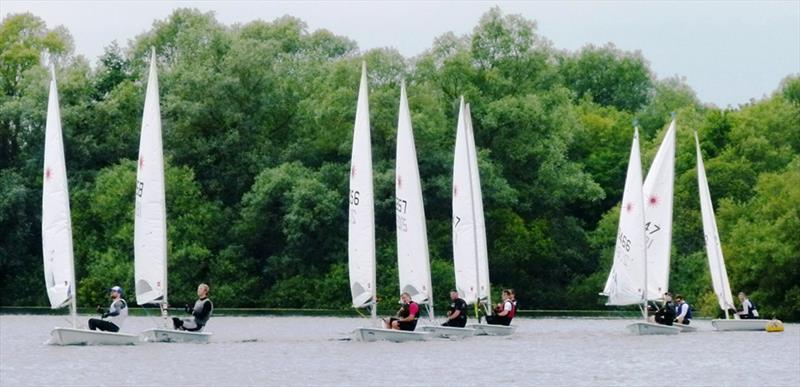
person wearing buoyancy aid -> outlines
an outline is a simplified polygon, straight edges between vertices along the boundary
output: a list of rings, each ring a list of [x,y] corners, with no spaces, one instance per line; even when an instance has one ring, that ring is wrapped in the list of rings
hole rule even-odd
[[[505,289],[502,294],[503,302],[499,304],[495,309],[495,314],[486,317],[487,324],[504,325],[508,326],[514,317],[516,312],[516,308],[513,295],[510,289]]]
[[[97,330],[113,332],[118,332],[121,328],[124,321],[128,315],[128,310],[126,301],[123,298],[123,292],[122,288],[118,286],[115,286],[110,289],[110,296],[112,300],[111,304],[107,310],[98,305],[97,310],[101,315],[101,319],[93,318],[88,321],[88,326],[90,330]]]
[[[654,316],[654,322],[659,324],[672,326],[676,316],[675,307],[672,301],[672,294],[668,292],[664,294],[664,302],[662,306],[655,312]]]
[[[401,301],[402,305],[395,317],[390,318],[387,325],[387,328],[398,330],[411,331],[415,330],[420,312],[418,304],[412,300],[410,295],[406,292],[401,294]]]
[[[680,324],[689,325],[692,318],[691,308],[689,304],[685,302],[684,296],[680,295],[676,295],[676,312],[675,322]]]
[[[193,316],[191,318],[183,319],[173,317],[173,325],[176,330],[195,331],[201,331],[209,320],[213,311],[213,305],[211,301],[208,297],[209,287],[206,283],[202,283],[198,286],[197,291],[198,298],[193,307],[185,304],[185,311]]]
[[[744,292],[739,292],[738,297],[742,306],[742,310],[735,313],[742,319],[758,319],[759,315],[758,311],[755,305],[752,303]]]
[[[465,327],[467,320],[467,316],[466,309],[467,305],[465,301],[457,295],[459,294],[455,289],[450,291],[451,302],[450,309],[447,314],[447,321],[442,324],[442,326],[459,327]]]

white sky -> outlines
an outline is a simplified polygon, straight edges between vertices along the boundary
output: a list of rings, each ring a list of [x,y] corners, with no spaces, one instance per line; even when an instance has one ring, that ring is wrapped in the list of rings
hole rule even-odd
[[[703,102],[710,102],[719,106],[736,105],[771,94],[786,75],[800,73],[800,0],[776,1],[655,1],[516,1],[512,2],[456,1],[293,1],[34,1],[0,0],[0,14],[3,18],[10,13],[30,12],[42,18],[50,28],[59,25],[65,26],[73,36],[77,52],[94,61],[113,39],[123,46],[132,38],[150,28],[154,20],[166,18],[175,8],[192,7],[205,11],[214,11],[218,20],[224,24],[243,23],[258,19],[269,20],[288,14],[304,20],[311,31],[322,28],[358,41],[359,48],[394,47],[407,57],[416,55],[430,47],[434,38],[448,31],[460,34],[470,33],[483,13],[496,4],[507,14],[516,13],[537,21],[539,33],[552,41],[557,49],[577,50],[588,43],[600,45],[610,42],[625,50],[641,50],[659,77],[677,75],[684,76]]]

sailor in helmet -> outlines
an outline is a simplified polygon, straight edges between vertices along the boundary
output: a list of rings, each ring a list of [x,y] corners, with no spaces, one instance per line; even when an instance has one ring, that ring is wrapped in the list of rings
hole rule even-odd
[[[128,314],[127,302],[123,298],[123,289],[119,286],[115,286],[110,289],[111,304],[107,310],[103,309],[100,305],[97,305],[97,312],[101,314],[101,319],[93,318],[88,321],[89,330],[97,330],[113,332],[118,332],[122,326],[122,325]]]

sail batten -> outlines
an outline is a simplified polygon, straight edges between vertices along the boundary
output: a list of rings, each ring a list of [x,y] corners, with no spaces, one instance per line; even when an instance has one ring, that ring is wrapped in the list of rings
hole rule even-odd
[[[134,226],[135,284],[136,300],[139,305],[154,303],[167,303],[167,241],[165,187],[162,133],[155,49],[151,53],[151,59],[142,122],[139,155],[137,163],[137,178],[135,196],[135,222]]]
[[[694,137],[695,137],[697,166],[698,186],[704,235],[705,245],[714,292],[718,300],[719,307],[723,310],[735,309],[733,298],[728,278],[720,240],[709,189],[697,133],[695,130]]]
[[[401,87],[401,94],[398,121],[395,189],[398,268],[400,291],[409,293],[414,301],[421,304],[426,303],[432,305],[433,298],[432,294],[428,243],[422,191],[410,114],[404,82]]]
[[[353,307],[359,308],[374,305],[376,300],[376,270],[375,247],[374,196],[368,98],[366,63],[363,62],[354,127],[350,174],[348,248],[348,259],[350,287]]]
[[[42,199],[42,240],[45,286],[52,309],[60,308],[70,304],[75,308],[75,283],[74,260],[69,193],[66,170],[58,94],[54,68],[51,65],[51,76],[45,133],[45,142]]]

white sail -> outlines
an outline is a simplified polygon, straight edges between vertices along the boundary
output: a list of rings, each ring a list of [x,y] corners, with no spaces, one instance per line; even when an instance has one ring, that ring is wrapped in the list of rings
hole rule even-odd
[[[621,204],[619,224],[612,268],[610,275],[603,293],[608,296],[607,305],[623,305],[642,304],[644,300],[644,288],[647,281],[646,276],[646,254],[645,241],[641,167],[638,128],[636,128],[632,144],[623,196]]]
[[[673,119],[654,159],[643,185],[645,226],[647,253],[647,285],[648,289],[647,300],[653,300],[662,298],[664,293],[668,291],[671,247],[673,202],[676,123]]]
[[[490,307],[491,303],[490,290],[490,283],[485,221],[477,153],[477,149],[475,143],[470,106],[468,102],[465,105],[465,121],[467,136],[468,138],[467,143],[471,166],[470,173],[472,182],[473,200],[475,219],[475,230],[477,250],[478,290],[478,295],[480,300],[485,302],[485,307]]]
[[[372,163],[366,65],[362,63],[362,70],[354,128],[350,175],[349,212],[348,252],[350,286],[353,306],[357,308],[373,305],[376,297],[376,287],[375,231]]]
[[[167,303],[167,240],[164,166],[162,144],[162,133],[159,102],[159,91],[157,75],[155,48],[151,54],[151,60],[142,121],[135,198],[135,218],[134,239],[136,300],[139,305],[150,303]]]
[[[469,153],[469,138],[464,100],[462,98],[460,103],[454,154],[452,205],[453,211],[453,252],[456,288],[461,298],[471,305],[479,301],[479,296],[478,243],[476,233],[473,181],[470,172],[473,167]]]
[[[49,300],[52,308],[60,308],[71,302],[74,309],[75,303],[75,281],[73,247],[69,196],[57,88],[54,70],[51,66],[52,77],[50,86],[45,137],[44,166],[42,206],[42,241],[45,283]]]
[[[706,250],[714,291],[717,297],[720,308],[724,310],[735,309],[723,255],[712,203],[697,133],[695,130],[698,184]]]
[[[396,158],[396,216],[398,267],[400,287],[400,292],[407,292],[415,302],[432,304],[431,278],[427,234],[422,191],[410,115],[406,93],[405,83],[401,87],[401,93],[398,122]]]

